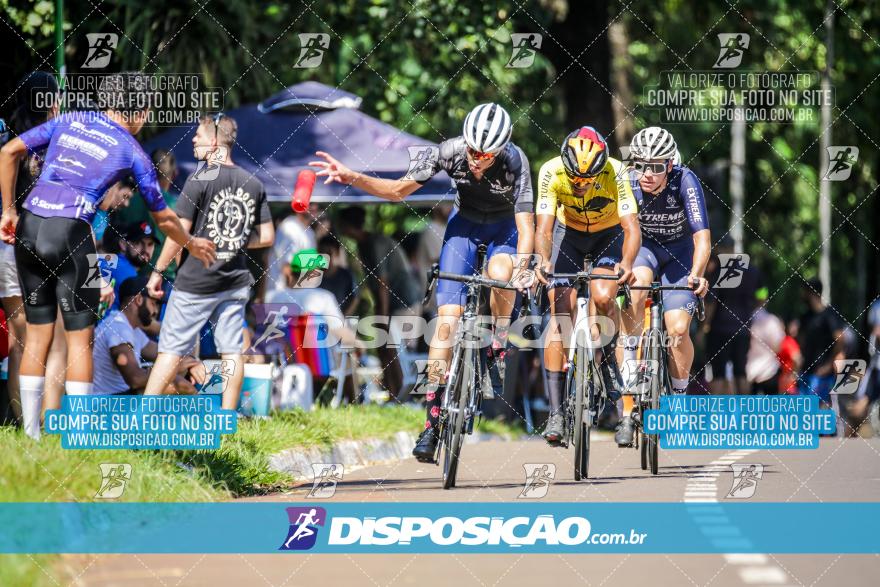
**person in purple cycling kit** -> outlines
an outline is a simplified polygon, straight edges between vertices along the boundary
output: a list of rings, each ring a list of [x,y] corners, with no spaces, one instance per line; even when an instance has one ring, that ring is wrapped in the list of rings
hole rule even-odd
[[[402,201],[440,171],[446,171],[457,188],[455,208],[448,221],[439,262],[440,271],[471,275],[475,269],[478,245],[488,245],[488,274],[490,278],[507,282],[513,278],[518,256],[532,254],[534,239],[534,200],[528,160],[522,150],[510,141],[512,124],[509,114],[499,105],[490,103],[477,106],[465,118],[462,135],[445,141],[437,147],[425,147],[406,176],[397,180],[381,179],[353,171],[325,152],[316,153],[324,160],[309,163],[321,169],[317,175],[327,177],[326,183],[337,182],[352,186],[391,201]],[[449,338],[463,311],[465,285],[442,279],[437,288],[438,324],[429,352],[429,360],[449,361],[451,352]],[[495,324],[495,339],[490,350],[490,363],[498,376],[495,381],[500,383],[503,364],[501,356],[516,294],[509,290],[492,290],[490,304]],[[427,420],[413,453],[422,462],[432,462],[438,439],[436,431],[445,384],[443,380],[426,381],[437,391],[427,391]],[[521,287],[532,285],[524,280]]]
[[[40,409],[45,382],[45,361],[52,341],[55,318],[60,305],[68,347],[68,361],[65,388],[67,394],[91,393],[93,373],[91,344],[99,299],[99,289],[86,286],[95,272],[97,264],[96,248],[90,224],[108,188],[127,175],[132,174],[157,224],[170,238],[185,245],[192,254],[206,263],[214,262],[214,244],[204,239],[193,239],[183,228],[177,215],[165,206],[151,162],[133,136],[143,127],[148,111],[144,109],[142,95],[148,81],[141,73],[124,73],[105,76],[99,90],[99,103],[113,106],[103,111],[85,111],[64,113],[10,141],[0,151],[0,188],[3,203],[0,236],[4,242],[15,245],[15,256],[25,304],[26,342],[19,378],[25,431],[35,439],[40,435]],[[47,151],[40,176],[23,203],[20,216],[13,201],[20,159],[43,148]]]
[[[642,244],[633,267],[637,285],[644,286],[659,278],[663,285],[688,285],[695,291],[669,291],[663,293],[664,321],[672,343],[669,349],[669,371],[674,393],[682,393],[686,390],[694,357],[694,350],[689,331],[691,320],[697,306],[697,296],[705,296],[709,286],[704,274],[711,250],[711,240],[705,200],[699,179],[689,168],[674,163],[678,150],[672,134],[659,127],[649,127],[637,132],[630,144],[631,169],[630,176],[639,209],[638,214],[642,235]],[[624,345],[623,375],[626,386],[631,387],[637,375],[636,357],[639,337],[643,329],[645,291],[632,291],[632,304],[623,319]],[[624,402],[623,417],[614,437],[620,446],[632,445],[633,428],[630,416],[631,402]]]

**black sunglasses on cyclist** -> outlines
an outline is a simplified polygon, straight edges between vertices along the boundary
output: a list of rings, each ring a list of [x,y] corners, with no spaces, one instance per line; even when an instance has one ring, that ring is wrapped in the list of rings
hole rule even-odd
[[[639,176],[643,176],[649,173],[652,175],[660,175],[665,173],[667,168],[667,162],[655,162],[641,161],[635,160],[632,164],[634,170]]]

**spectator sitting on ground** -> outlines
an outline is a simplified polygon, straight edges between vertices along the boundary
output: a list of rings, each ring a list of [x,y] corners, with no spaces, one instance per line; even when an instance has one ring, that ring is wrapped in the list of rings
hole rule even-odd
[[[102,394],[119,394],[130,395],[142,393],[149,377],[149,369],[141,368],[141,361],[154,361],[158,351],[157,344],[149,339],[142,329],[154,321],[158,314],[159,302],[146,293],[147,278],[135,276],[125,280],[120,287],[121,310],[111,312],[96,328],[93,351],[94,365],[94,392]],[[204,365],[190,355],[182,361],[179,372],[169,386],[168,393],[196,393],[192,381],[203,383],[205,375]],[[185,375],[189,376],[192,380],[185,379]]]
[[[360,301],[357,284],[353,272],[345,265],[345,255],[338,239],[334,236],[328,235],[321,239],[318,244],[318,253],[327,256],[328,266],[323,275],[319,287],[332,293],[336,299],[344,316],[353,315]]]
[[[340,233],[357,241],[358,255],[364,268],[365,282],[376,303],[374,313],[378,316],[389,317],[389,323],[394,316],[419,316],[422,294],[416,282],[412,280],[408,261],[397,242],[383,235],[365,230],[366,214],[364,207],[352,206],[344,209],[339,213],[338,222]],[[403,378],[396,346],[388,344],[379,347],[378,352],[382,364],[384,383],[391,397],[396,399],[402,388]],[[377,323],[377,327],[387,331],[388,326]]]

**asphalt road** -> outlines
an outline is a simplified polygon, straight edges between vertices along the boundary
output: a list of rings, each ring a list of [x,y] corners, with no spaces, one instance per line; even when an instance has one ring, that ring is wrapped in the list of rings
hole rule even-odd
[[[92,587],[178,586],[406,585],[538,585],[553,584],[683,586],[802,585],[808,586],[875,585],[880,574],[880,555],[782,555],[772,554],[722,555],[322,555],[307,554],[294,556],[260,555],[110,555],[66,557],[65,562],[78,578],[74,584]],[[331,501],[431,502],[436,501],[513,501],[522,493],[525,479],[524,463],[555,463],[556,477],[543,500],[597,502],[659,501],[666,502],[726,500],[734,479],[731,464],[762,464],[765,472],[749,501],[876,501],[880,495],[880,439],[823,439],[819,449],[812,451],[661,451],[661,473],[654,478],[640,469],[636,450],[618,449],[606,435],[594,439],[590,482],[574,482],[569,450],[551,449],[538,439],[509,442],[491,441],[466,446],[456,489],[446,492],[439,487],[439,468],[418,463],[412,459],[347,472]],[[271,501],[303,501],[309,488],[302,487],[283,495],[271,496]]]

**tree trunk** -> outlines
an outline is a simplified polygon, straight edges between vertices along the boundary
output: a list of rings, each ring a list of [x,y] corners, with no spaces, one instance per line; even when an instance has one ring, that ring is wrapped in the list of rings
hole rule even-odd
[[[569,1],[568,10],[564,20],[555,22],[549,29],[549,38],[543,38],[542,51],[554,66],[558,79],[557,84],[562,90],[565,108],[564,119],[566,127],[569,131],[584,125],[594,126],[600,133],[607,137],[614,131],[614,118],[611,105],[612,91],[610,80],[610,64],[611,58],[607,27],[608,21],[608,8],[606,2],[590,1]],[[612,135],[609,139],[613,146],[617,142]]]
[[[614,133],[618,144],[625,144],[634,134],[634,122],[633,118],[634,104],[632,89],[629,82],[629,74],[632,70],[632,61],[629,54],[629,38],[626,25],[623,20],[619,19],[609,26],[609,32],[610,48],[612,56],[612,85],[615,96],[611,101],[612,110],[614,115],[615,129]]]

